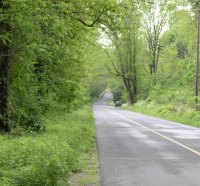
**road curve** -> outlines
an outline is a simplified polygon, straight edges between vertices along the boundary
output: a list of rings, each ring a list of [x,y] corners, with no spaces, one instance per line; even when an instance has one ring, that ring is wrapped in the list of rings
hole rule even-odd
[[[111,98],[110,94],[106,93],[103,98],[97,101],[93,107],[97,132],[97,145],[99,157],[101,173],[102,186],[200,186],[200,129],[169,121],[153,117],[108,106],[108,102]]]

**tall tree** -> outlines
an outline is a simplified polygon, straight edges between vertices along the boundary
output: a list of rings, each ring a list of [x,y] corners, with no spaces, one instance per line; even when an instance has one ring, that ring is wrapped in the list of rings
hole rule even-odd
[[[166,25],[168,16],[168,11],[167,7],[169,2],[165,0],[157,1],[158,0],[153,0],[143,3],[141,6],[143,10],[144,14],[143,29],[144,27],[146,41],[149,54],[149,66],[150,74],[152,75],[156,73],[157,71],[159,59],[160,52],[161,48],[160,43],[160,37],[165,25]]]
[[[5,2],[4,0],[0,0],[0,6],[1,14],[2,18],[0,22],[0,127],[2,131],[8,132],[10,129],[9,123],[7,117],[8,100],[9,82],[8,83],[9,65],[10,62],[9,57],[9,41],[8,37],[10,30],[10,26],[8,21],[6,18],[6,11],[7,11],[9,7]]]
[[[1,13],[0,18],[0,49],[1,53],[0,60],[0,129],[8,132],[10,127],[22,126],[32,130],[38,130],[42,129],[41,120],[41,116],[47,109],[65,109],[68,111],[75,105],[81,102],[81,91],[84,85],[83,78],[85,78],[86,66],[85,66],[87,58],[85,52],[86,44],[90,39],[95,42],[90,35],[92,28],[97,30],[103,19],[105,22],[108,16],[114,9],[116,0],[103,1],[105,0],[87,0],[69,1],[61,0],[57,1],[53,0],[48,0],[44,1],[38,0],[33,1],[25,0],[20,3],[15,0],[0,0]]]
[[[116,55],[113,60],[108,50],[108,55],[110,59],[111,65],[108,69],[112,73],[117,76],[121,78],[127,91],[129,103],[132,104],[136,102],[137,98],[137,65],[138,55],[137,57],[138,52],[137,47],[138,49],[138,34],[140,21],[137,9],[137,1],[123,1],[119,4],[121,7],[121,15],[124,14],[120,18],[116,18],[115,24],[110,25],[106,26],[109,31],[108,35],[109,35],[112,41],[113,45],[113,49],[111,51]]]

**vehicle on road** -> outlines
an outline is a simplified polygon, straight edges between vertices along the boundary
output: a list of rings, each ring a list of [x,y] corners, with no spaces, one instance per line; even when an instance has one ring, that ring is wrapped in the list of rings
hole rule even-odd
[[[115,107],[121,107],[122,106],[122,102],[120,101],[116,101],[115,103]]]

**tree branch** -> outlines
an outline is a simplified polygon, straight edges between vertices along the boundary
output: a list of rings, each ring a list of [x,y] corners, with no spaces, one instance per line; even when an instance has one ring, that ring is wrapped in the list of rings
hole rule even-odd
[[[89,27],[93,27],[99,20],[102,15],[106,9],[104,8],[94,21],[90,24],[86,23],[86,22],[79,18],[76,19],[83,24],[85,26]]]
[[[108,51],[106,49],[106,52],[109,58],[114,69],[117,75],[118,73],[120,76],[120,73],[114,63]]]

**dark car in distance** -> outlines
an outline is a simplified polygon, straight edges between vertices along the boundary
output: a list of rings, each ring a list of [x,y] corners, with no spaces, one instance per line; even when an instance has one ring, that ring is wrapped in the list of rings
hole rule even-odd
[[[122,102],[120,101],[116,101],[115,103],[115,107],[121,107],[122,106]]]

